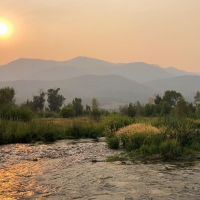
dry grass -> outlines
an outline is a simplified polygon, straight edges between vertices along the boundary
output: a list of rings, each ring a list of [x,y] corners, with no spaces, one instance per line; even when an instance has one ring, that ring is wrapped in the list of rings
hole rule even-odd
[[[145,133],[146,134],[157,134],[161,132],[163,130],[158,128],[157,128],[149,124],[136,123],[138,124],[134,124],[121,128],[118,132],[117,130],[116,134],[118,137],[125,136],[130,136],[136,134],[136,133],[139,134]]]

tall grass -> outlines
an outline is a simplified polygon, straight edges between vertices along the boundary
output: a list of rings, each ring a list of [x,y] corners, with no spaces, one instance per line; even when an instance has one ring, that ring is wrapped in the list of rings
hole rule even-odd
[[[117,130],[121,127],[125,126],[133,122],[133,120],[127,117],[122,116],[118,115],[112,115],[102,119],[102,120],[97,122],[88,117],[84,117],[68,119],[56,118],[50,118],[46,119],[42,118],[36,119],[26,122],[19,120],[14,120],[0,119],[0,144],[13,143],[26,143],[38,141],[51,142],[61,139],[67,139],[90,138],[95,138],[99,137],[104,136],[106,131],[108,127],[113,130]]]

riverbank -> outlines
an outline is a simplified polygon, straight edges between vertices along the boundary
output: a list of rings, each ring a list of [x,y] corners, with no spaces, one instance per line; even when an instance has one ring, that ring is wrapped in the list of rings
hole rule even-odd
[[[109,150],[104,142],[94,142],[94,140],[64,140],[51,144],[23,144],[5,145],[0,147],[0,199],[92,199],[97,199],[101,200],[114,199],[118,200],[127,199],[200,199],[200,163],[196,163],[195,166],[189,166],[180,168],[175,165],[165,163],[155,164],[135,164],[120,162],[109,163],[105,162],[107,156],[116,155],[124,150]]]

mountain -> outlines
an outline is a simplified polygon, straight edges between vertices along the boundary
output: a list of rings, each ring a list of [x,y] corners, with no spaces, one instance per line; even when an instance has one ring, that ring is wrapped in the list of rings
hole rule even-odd
[[[25,77],[41,70],[57,66],[59,66],[63,63],[62,62],[52,61],[37,59],[30,59],[23,58],[16,60],[9,63],[0,67],[0,81],[8,81],[24,79],[22,78]]]
[[[122,63],[116,64],[96,59],[84,57],[79,57],[66,61],[48,61],[36,59],[20,59],[12,62],[0,67],[0,81],[25,80],[45,80],[49,81],[66,79],[85,75],[89,74],[94,75],[110,75],[114,74],[119,75],[137,82],[143,82],[150,81],[156,79],[164,79],[173,77],[175,76],[166,71],[162,68],[158,66],[148,64],[140,62],[124,64]]]
[[[192,101],[194,100],[194,96],[198,90],[199,92],[200,90],[200,76],[194,75],[186,75],[182,76],[178,76],[173,78],[162,80],[154,80],[149,82],[143,83],[145,85],[149,87],[154,91],[157,93],[162,94],[167,90],[174,90],[181,93],[188,101]]]
[[[167,67],[169,68],[164,68],[164,70],[170,73],[175,76],[179,76],[190,75],[195,75],[195,73],[189,72],[185,72],[187,71],[177,69],[173,67]]]
[[[129,79],[134,80],[140,83],[149,81],[157,79],[164,79],[174,77],[174,76],[167,72],[163,69],[154,65],[147,64],[142,62],[134,62],[136,63],[131,63],[120,66],[118,66],[115,72],[115,73],[125,77]]]
[[[92,58],[82,57],[77,57],[73,59],[65,61],[59,61],[35,59],[29,59],[23,58],[9,63],[0,67],[0,88],[8,86],[14,87],[17,93],[16,96],[18,103],[32,98],[32,96],[37,94],[38,90],[42,88],[46,91],[51,88],[60,88],[62,93],[66,98],[66,103],[70,102],[73,98],[78,97],[82,98],[84,103],[90,103],[92,98],[97,98],[101,100],[101,105],[107,108],[131,102],[134,102],[138,100],[142,103],[148,102],[148,99],[157,93],[162,94],[167,90],[175,90],[185,96],[187,100],[193,101],[193,98],[196,92],[200,90],[200,76],[196,73],[187,72],[171,67],[165,69],[157,65],[149,64],[141,62],[129,63],[112,63]]]
[[[32,99],[32,95],[36,95],[40,87],[46,91],[51,88],[61,88],[60,92],[66,99],[67,103],[71,102],[73,98],[78,97],[85,99],[97,98],[104,99],[105,103],[104,102],[100,102],[102,105],[112,103],[112,102],[117,103],[125,103],[134,102],[138,100],[144,103],[148,101],[149,97],[151,97],[154,92],[148,87],[134,81],[130,80],[118,75],[87,75],[78,77],[64,80],[54,81],[28,81],[22,80],[6,82],[0,82],[0,88],[7,86],[14,87],[17,93],[16,96],[18,102],[22,102],[27,99]]]

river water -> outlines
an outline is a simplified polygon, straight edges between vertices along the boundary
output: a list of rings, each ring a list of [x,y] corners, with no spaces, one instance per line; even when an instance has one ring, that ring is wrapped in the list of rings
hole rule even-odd
[[[163,163],[157,164],[135,164],[119,162],[111,163],[105,162],[106,157],[120,152],[123,150],[109,150],[104,142],[95,142],[92,140],[64,140],[51,144],[13,144],[0,146],[0,200],[25,199],[77,199],[95,199],[104,200],[115,199],[117,200],[128,199],[200,199],[200,163],[197,163],[193,166],[184,167],[180,168],[175,165]],[[91,162],[96,160],[99,162]]]

